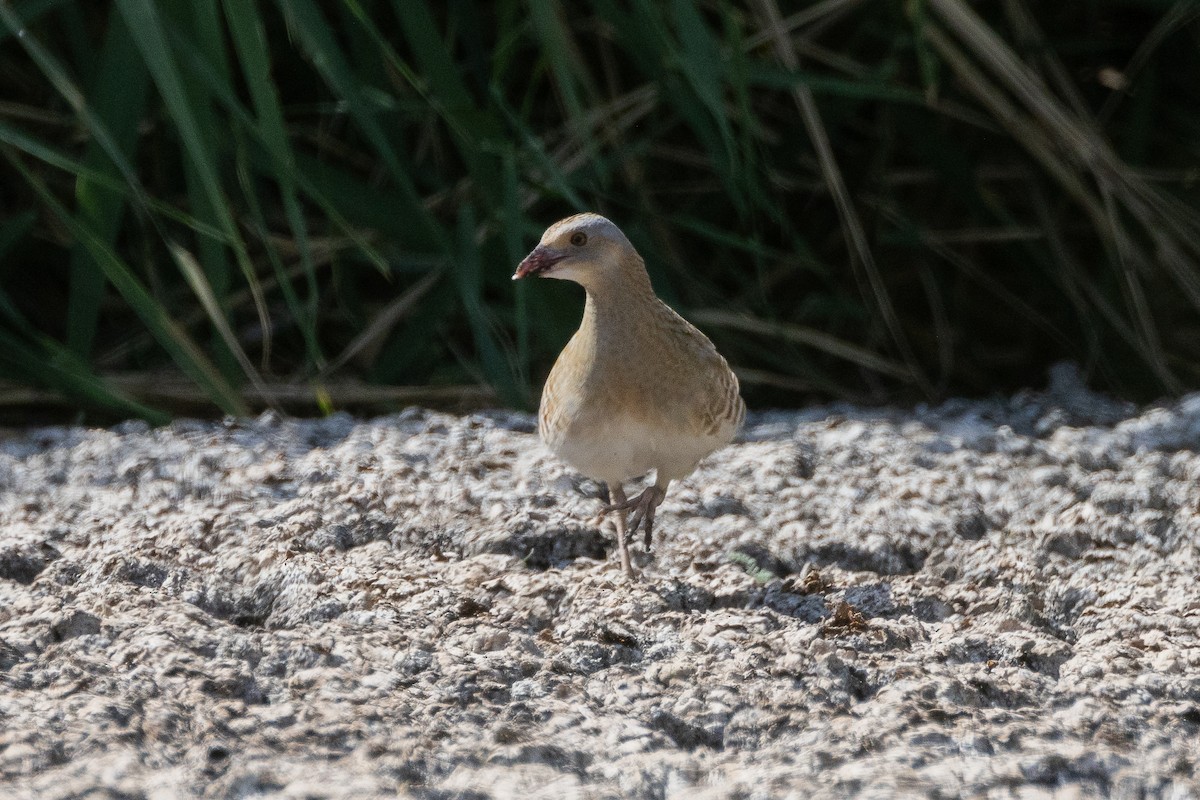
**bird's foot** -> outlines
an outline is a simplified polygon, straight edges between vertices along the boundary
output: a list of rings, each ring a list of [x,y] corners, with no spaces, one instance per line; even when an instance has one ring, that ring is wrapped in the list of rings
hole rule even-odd
[[[628,524],[627,531],[631,534],[637,531],[638,527],[643,527],[645,547],[648,553],[651,548],[655,511],[665,498],[666,491],[654,485],[648,487],[640,494],[623,502],[618,502],[604,508],[601,513],[632,511]]]

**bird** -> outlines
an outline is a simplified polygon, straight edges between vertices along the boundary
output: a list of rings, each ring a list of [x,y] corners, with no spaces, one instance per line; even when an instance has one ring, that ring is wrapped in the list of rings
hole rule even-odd
[[[626,577],[635,579],[627,539],[642,527],[647,551],[651,546],[655,515],[672,482],[690,475],[703,458],[731,442],[744,420],[745,408],[737,377],[708,337],[656,296],[642,257],[617,225],[601,215],[588,212],[564,218],[547,228],[537,246],[519,263],[512,280],[535,276],[572,281],[584,287],[586,298],[581,324],[553,365],[540,398],[538,434],[550,451],[574,470],[608,486],[609,503],[600,514],[615,514],[619,559]],[[631,499],[626,496],[623,483],[654,470],[655,480]]]

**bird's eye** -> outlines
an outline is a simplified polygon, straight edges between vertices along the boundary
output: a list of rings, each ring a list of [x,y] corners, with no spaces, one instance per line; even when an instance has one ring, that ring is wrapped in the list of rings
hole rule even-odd
[[[571,236],[570,241],[573,246],[582,246],[586,244],[587,240],[587,235],[582,232],[576,232]]]

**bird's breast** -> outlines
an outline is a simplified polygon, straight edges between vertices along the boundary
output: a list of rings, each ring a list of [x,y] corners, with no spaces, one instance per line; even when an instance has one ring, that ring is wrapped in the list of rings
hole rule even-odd
[[[590,298],[583,325],[560,355],[545,385],[539,416],[539,432],[550,449],[573,468],[590,477],[608,482],[624,480],[655,470],[666,479],[684,478],[704,456],[730,441],[740,419],[736,379],[706,337],[656,300],[648,313],[613,319],[596,312]],[[729,390],[736,407],[730,407]]]

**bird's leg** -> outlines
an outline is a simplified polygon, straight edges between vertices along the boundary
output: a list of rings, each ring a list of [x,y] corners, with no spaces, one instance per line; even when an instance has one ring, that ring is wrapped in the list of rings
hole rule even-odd
[[[606,513],[610,510],[616,510],[615,526],[616,525],[619,554],[622,568],[626,576],[632,579],[634,575],[628,550],[628,532],[626,524],[626,510],[624,506],[628,502],[620,482],[608,485],[610,505],[606,507],[602,513]]]
[[[626,510],[633,511],[628,523],[628,533],[635,533],[640,525],[644,529],[644,543],[648,553],[651,547],[655,511],[665,498],[667,487],[666,482],[661,486],[657,483],[648,487],[640,494],[632,499],[621,501],[614,500],[613,504],[605,508],[602,513],[617,511],[623,515]]]
[[[644,545],[647,552],[651,551],[653,528],[656,508],[665,500],[666,488],[655,485],[646,488],[636,500],[636,505],[630,520],[630,529],[635,532],[639,526],[643,526],[644,536]]]

